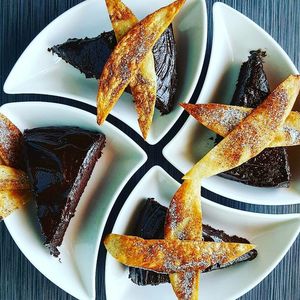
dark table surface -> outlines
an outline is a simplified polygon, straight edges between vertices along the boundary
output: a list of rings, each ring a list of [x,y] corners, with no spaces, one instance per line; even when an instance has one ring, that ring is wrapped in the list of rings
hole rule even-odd
[[[69,8],[77,4],[81,0],[0,0],[0,29],[1,61],[0,65],[1,87],[15,62],[32,39],[51,21]],[[10,236],[3,222],[0,225],[0,300],[21,299],[39,300],[44,299],[72,299],[72,297],[53,284],[31,265],[19,250]],[[300,0],[226,0],[223,1],[252,19],[275,38],[291,58],[299,70],[300,66]],[[249,299],[300,300],[300,240],[299,236],[290,250],[273,272],[256,287],[240,298],[244,300]],[[125,187],[116,204],[107,222],[106,232],[110,231],[116,216],[128,194],[144,173],[153,165],[160,164],[176,179],[180,180],[181,174],[164,160],[161,154],[161,150],[183,124],[188,115],[183,114],[171,130],[158,146],[151,147],[143,143],[140,137],[125,125],[114,118],[109,118],[109,120],[140,144],[149,156],[147,163],[139,170]],[[286,206],[260,206],[241,203],[221,197],[209,191],[203,190],[204,195],[209,199],[230,207],[261,213],[300,213],[300,205]],[[32,95],[7,95],[2,91],[0,100],[1,104],[17,101],[40,100],[57,102],[75,106],[95,113],[95,108],[71,100],[48,96]],[[212,6],[215,0],[207,0],[209,26],[208,45],[205,64],[196,89],[192,98],[197,99],[205,76],[210,49],[212,34]],[[97,299],[105,299],[105,290],[103,285],[104,263],[104,250],[101,246],[97,269]]]

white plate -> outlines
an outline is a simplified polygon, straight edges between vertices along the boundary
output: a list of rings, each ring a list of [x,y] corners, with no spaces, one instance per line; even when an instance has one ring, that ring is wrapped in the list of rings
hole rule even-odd
[[[69,38],[76,37],[94,37],[104,31],[112,30],[104,0],[87,0],[65,12],[46,27],[30,44],[19,59],[5,82],[4,89],[5,93],[33,93],[53,95],[69,98],[84,102],[96,106],[97,83],[96,79],[88,79],[76,69],[66,63],[55,55],[50,54],[46,49],[52,46],[64,42]],[[196,86],[202,67],[206,48],[207,32],[207,16],[205,0],[189,0],[174,21],[174,28],[178,53],[178,67],[179,85],[176,97],[177,101],[189,101]],[[151,144],[157,143],[169,130],[182,112],[177,104],[169,115],[162,116],[156,111],[151,129],[147,141]],[[125,93],[112,111],[112,114],[130,126],[140,134],[136,112],[130,95]],[[170,3],[172,0],[155,0],[142,2],[131,0],[124,1],[140,19],[159,8]]]
[[[280,215],[268,215],[245,212],[225,207],[202,198],[204,224],[208,224],[217,229],[221,229],[231,235],[235,234],[248,239],[253,243],[257,245],[258,255],[255,260],[239,264],[226,269],[215,271],[201,275],[200,292],[199,299],[212,300],[221,300],[236,299],[254,287],[272,271],[290,248],[300,231],[300,214]],[[178,183],[159,167],[154,167],[145,175],[132,192],[120,212],[113,229],[114,233],[124,234],[130,230],[136,220],[137,214],[145,198],[152,197],[167,207],[173,195],[179,187]],[[169,284],[164,284],[154,287],[148,286],[144,287],[133,284],[128,277],[128,268],[120,264],[108,254],[106,260],[106,294],[108,300],[131,299],[129,300],[176,299]]]
[[[250,51],[261,48],[267,51],[264,67],[272,89],[290,74],[297,74],[298,71],[282,48],[261,28],[242,14],[222,3],[215,3],[213,9],[214,33],[210,62],[205,82],[197,103],[215,102],[220,103],[229,103],[232,97],[242,62],[246,61]],[[300,148],[297,146],[288,148],[293,177],[290,189],[262,188],[252,187],[216,176],[203,180],[202,186],[223,196],[236,200],[256,204],[279,205],[300,203],[300,179],[299,158]],[[208,138],[215,136],[212,132],[206,129],[190,116],[182,128],[170,143],[164,148],[163,153],[168,160],[184,174],[213,146],[213,141]],[[300,110],[300,101],[298,100],[295,110]]]
[[[61,288],[78,299],[95,299],[95,285],[96,265],[101,236],[109,213],[118,195],[128,180],[146,160],[146,154],[133,142],[118,129],[106,122],[100,129],[96,124],[94,115],[78,109],[59,104],[38,102],[9,103],[1,107],[0,111],[10,119],[21,130],[40,126],[71,125],[105,133],[107,141],[102,156],[96,165],[91,177],[78,205],[75,217],[71,221],[64,238],[63,245],[59,248],[61,252],[61,263],[57,258],[53,258],[43,244],[40,229],[37,221],[35,205],[33,202],[25,208],[18,210],[5,219],[6,226],[17,245],[32,264],[49,279]]]

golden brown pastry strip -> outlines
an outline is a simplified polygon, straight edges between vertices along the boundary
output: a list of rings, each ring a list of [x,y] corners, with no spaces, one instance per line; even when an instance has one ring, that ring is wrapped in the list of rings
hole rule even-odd
[[[8,166],[15,167],[19,167],[20,163],[20,159],[22,147],[22,134],[18,128],[6,117],[0,113],[0,163]]]
[[[211,130],[224,137],[228,135],[239,123],[253,111],[253,108],[248,108],[236,106],[221,104],[210,103],[208,104],[188,104],[182,103],[181,106],[200,123]],[[277,131],[275,137],[268,147],[279,147],[300,145],[300,112],[292,111],[288,116],[283,125]]]
[[[15,169],[7,166],[1,165],[0,166],[0,190],[19,190],[30,189],[30,183],[28,177],[26,173],[20,170]]]
[[[143,60],[138,71],[129,84],[135,103],[136,110],[138,115],[138,122],[144,139],[146,139],[149,132],[153,117],[156,99],[156,76],[153,53],[150,51]],[[120,41],[124,35],[138,23],[138,20],[129,8],[124,5],[120,0],[106,0],[106,3],[111,21],[117,40]]]
[[[189,180],[183,182],[183,183],[172,198],[166,218],[165,229],[165,239],[196,240],[202,240],[202,215],[200,193],[200,183]],[[199,289],[199,284],[201,271],[197,270],[193,270],[191,271],[169,274],[171,284],[178,299],[194,300],[198,299]]]
[[[0,219],[6,217],[18,208],[22,207],[25,204],[31,200],[32,196],[31,192],[28,190],[1,190],[0,193]]]
[[[138,20],[131,10],[123,3],[119,0],[105,0],[109,15],[113,28],[116,38],[118,42],[122,39],[124,35],[138,23]]]
[[[18,128],[4,115],[0,113],[0,220],[6,217],[18,208],[22,206],[31,199],[30,184],[28,177],[24,172],[15,168],[20,166],[21,162],[22,146],[23,141],[22,134]]]
[[[165,228],[165,238],[170,239],[178,239],[182,240],[189,239],[202,239],[202,216],[200,194],[200,186],[198,182],[194,182],[190,180],[186,180],[180,187],[176,192],[171,201],[168,212],[166,217]]]
[[[186,0],[178,0],[167,6],[164,7],[149,15],[134,26],[120,41],[115,48],[105,65],[99,81],[99,88],[97,98],[97,120],[99,124],[102,124],[124,91],[127,85],[131,82],[138,71],[142,62],[146,56],[152,49],[157,40],[170,24]]]
[[[237,258],[255,248],[253,244],[228,243],[220,242],[222,243],[195,241],[181,241],[177,239],[171,240],[145,240],[139,237],[111,234],[105,238],[104,243],[106,248],[111,255],[121,263],[133,267],[141,268],[163,273],[174,273],[198,270],[203,270],[212,265],[218,263],[222,264],[227,263]]]
[[[184,177],[184,179],[193,179],[200,180],[205,177],[209,177],[236,167],[254,157],[267,148],[274,138],[279,128],[283,126],[285,120],[291,111],[300,89],[300,75],[291,75],[274,90],[266,99],[266,100],[255,109],[242,121],[216,146],[197,163]]]

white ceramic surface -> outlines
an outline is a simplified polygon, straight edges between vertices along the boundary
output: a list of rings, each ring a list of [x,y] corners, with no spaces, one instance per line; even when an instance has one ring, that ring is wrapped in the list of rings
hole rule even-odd
[[[94,37],[104,31],[112,30],[104,0],[87,0],[65,12],[51,23],[32,41],[17,62],[5,82],[4,89],[5,93],[32,93],[54,95],[74,99],[96,106],[97,83],[96,79],[86,79],[84,75],[58,57],[47,52],[47,48],[65,41],[69,38],[78,37]],[[178,54],[178,75],[179,79],[178,90],[176,97],[177,101],[189,101],[198,81],[202,66],[206,49],[207,31],[207,16],[205,0],[189,0],[173,22]],[[169,115],[160,116],[159,110],[156,110],[152,126],[147,141],[151,144],[157,143],[168,131],[182,112],[177,104]],[[112,114],[130,126],[140,134],[136,112],[130,95],[125,92],[112,111]],[[124,1],[140,19],[159,8],[170,3],[170,0],[155,0],[142,2],[131,0]]]
[[[225,207],[202,198],[202,203],[204,224],[209,224],[215,228],[223,230],[231,235],[236,234],[246,238],[257,246],[258,254],[257,258],[250,262],[242,263],[226,269],[215,271],[201,275],[199,299],[212,300],[227,300],[236,299],[251,289],[266,277],[276,266],[287,252],[298,235],[300,230],[300,214],[280,215],[268,215],[245,212]],[[132,192],[126,201],[117,219],[113,229],[113,233],[125,234],[129,232],[136,220],[137,214],[142,205],[145,198],[152,197],[167,207],[173,195],[179,187],[178,183],[159,167],[154,167],[145,175]],[[128,268],[120,264],[107,253],[106,264],[106,294],[108,300],[128,299],[132,300],[163,299],[167,300],[176,299],[169,284],[163,284],[154,287],[148,286],[144,287],[133,284],[128,277]]]
[[[213,15],[214,29],[212,49],[209,67],[203,88],[197,103],[215,102],[220,103],[229,103],[232,97],[242,62],[246,61],[250,51],[261,48],[267,51],[264,67],[272,89],[290,74],[298,74],[297,70],[285,52],[265,31],[245,16],[228,6],[218,2],[213,6]],[[258,188],[249,186],[216,176],[203,180],[202,185],[213,192],[232,199],[249,203],[271,205],[279,205],[300,203],[300,177],[299,160],[300,146],[295,146],[288,149],[291,168],[293,176],[290,189]],[[215,134],[205,128],[190,116],[182,128],[170,143],[164,148],[163,153],[168,160],[183,173],[187,172],[199,159],[213,147],[213,141]],[[294,109],[300,111],[300,102],[299,97]]]
[[[58,104],[39,102],[27,102],[7,104],[1,107],[0,111],[8,117],[21,130],[42,126],[71,125],[102,132],[106,135],[107,141],[102,156],[96,165],[91,177],[78,205],[75,217],[71,221],[64,238],[63,245],[59,248],[61,252],[61,262],[56,258],[51,257],[49,252],[43,245],[39,226],[37,221],[35,205],[32,201],[27,207],[18,210],[5,219],[6,226],[14,240],[20,249],[33,265],[49,279],[70,294],[79,299],[95,299],[95,286],[96,264],[101,236],[109,213],[119,193],[128,180],[134,173],[146,160],[146,154],[132,141],[120,131],[107,122],[99,129],[95,121],[95,115],[78,109]]]

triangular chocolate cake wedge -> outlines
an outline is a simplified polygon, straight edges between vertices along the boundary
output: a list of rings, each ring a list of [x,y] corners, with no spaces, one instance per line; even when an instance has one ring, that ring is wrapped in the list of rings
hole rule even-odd
[[[277,148],[268,148],[255,157],[238,167],[220,174],[220,176],[252,186],[265,187],[288,187],[290,180],[290,171],[287,152],[284,147],[279,147]],[[241,106],[253,108],[257,107],[268,95],[270,92],[269,84],[263,68],[263,59],[266,55],[264,51],[258,50],[250,52],[249,60],[242,64],[239,75],[237,86],[231,102],[231,105]],[[218,137],[216,141],[220,141],[221,137]]]
[[[137,223],[132,234],[147,239],[162,239],[164,236],[164,227],[167,211],[168,209],[151,198],[146,200],[146,202],[141,210],[137,219]],[[144,269],[129,267],[129,277],[133,283],[140,285],[158,285],[158,284],[170,282],[168,274],[158,273]],[[237,236],[230,236],[223,231],[215,229],[207,225],[203,225],[203,240],[206,241],[221,242],[246,243],[250,244],[248,240]],[[254,260],[257,255],[257,250],[253,249],[239,258],[229,263],[221,265],[216,264],[209,267],[203,272],[207,272],[231,266],[237,263]]]
[[[70,64],[81,72],[85,74],[86,78],[92,78],[99,79],[105,64],[117,43],[115,35],[113,31],[104,32],[98,36],[93,38],[85,38],[81,39],[77,38],[70,38],[64,43],[56,45],[49,49],[48,50],[56,54],[60,57],[65,61]]]
[[[76,38],[68,39],[65,43],[54,46],[48,49],[79,70],[88,78],[92,78],[99,79],[105,64],[117,43],[114,32],[113,30],[108,32],[104,32],[97,37],[80,39]],[[172,26],[170,25],[162,35],[153,48],[153,53],[155,64],[155,68],[157,79],[157,93],[156,106],[162,114],[167,114],[173,109],[177,84],[176,55],[176,45]]]
[[[24,155],[28,174],[32,184],[33,191],[37,206],[37,212],[42,232],[45,238],[45,244],[50,250],[51,254],[58,257],[59,253],[57,248],[62,244],[63,238],[71,219],[75,213],[77,205],[84,190],[97,161],[100,157],[105,144],[105,137],[102,133],[88,131],[77,127],[42,127],[24,131]]]

